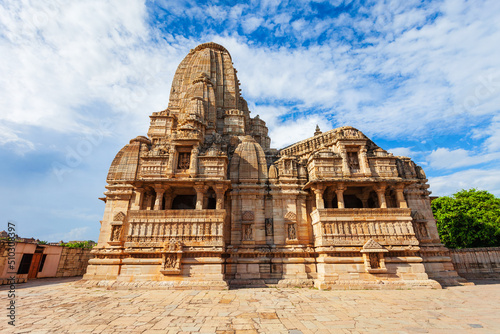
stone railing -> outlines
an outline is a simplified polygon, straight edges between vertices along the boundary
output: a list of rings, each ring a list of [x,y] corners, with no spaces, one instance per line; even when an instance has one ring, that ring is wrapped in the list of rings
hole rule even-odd
[[[487,248],[450,249],[450,255],[456,270],[460,276],[471,279],[478,278],[500,278],[500,247],[489,247]]]
[[[311,215],[313,222],[313,228],[316,246],[340,246],[349,245],[362,246],[367,240],[372,239],[378,242],[382,245],[419,245],[413,227],[411,215],[411,210],[406,208],[376,208],[374,209],[321,209],[313,211]]]
[[[129,226],[126,238],[126,243],[156,243],[161,244],[173,238],[180,241],[185,245],[223,245],[223,227],[225,215],[225,210],[137,210],[133,211],[129,211]],[[131,244],[127,246],[135,246]]]

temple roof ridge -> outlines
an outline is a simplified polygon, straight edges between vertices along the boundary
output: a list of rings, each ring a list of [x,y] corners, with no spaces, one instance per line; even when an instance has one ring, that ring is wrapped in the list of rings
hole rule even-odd
[[[308,141],[317,139],[321,137],[325,137],[334,133],[340,133],[344,131],[345,130],[349,130],[354,131],[360,134],[361,137],[364,138],[369,139],[366,135],[359,130],[351,126],[343,126],[341,127],[335,128],[331,130],[314,135],[298,142],[296,142],[287,146],[283,148],[282,148],[278,150],[281,151],[289,149],[294,146],[297,146],[304,143],[308,142]]]
[[[209,48],[217,50],[228,53],[229,54],[228,50],[224,47],[221,45],[214,42],[206,42],[208,43],[203,43],[199,45],[190,51],[192,53],[202,50],[206,48]]]

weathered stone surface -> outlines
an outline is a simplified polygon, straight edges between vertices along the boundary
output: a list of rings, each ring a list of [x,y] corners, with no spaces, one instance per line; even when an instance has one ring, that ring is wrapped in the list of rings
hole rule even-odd
[[[314,286],[325,289],[386,288],[435,288],[441,286],[436,282],[456,283],[459,278],[453,268],[447,249],[440,243],[429,203],[427,179],[422,169],[408,158],[395,156],[379,147],[359,130],[348,126],[322,132],[317,126],[314,136],[279,150],[271,149],[266,124],[257,116],[252,118],[246,102],[240,95],[239,82],[228,51],[217,43],[205,43],[192,50],[179,65],[173,81],[168,109],[152,114],[148,136],[134,138],[115,157],[109,171],[105,210],[98,243],[84,279],[97,281],[112,280],[119,282],[170,282],[168,286],[178,288],[213,287],[270,285],[285,286]]]
[[[16,291],[16,326],[12,327],[5,321],[0,322],[0,333],[181,333],[185,332],[210,333],[423,333],[500,333],[500,327],[500,285],[498,281],[491,281],[486,284],[450,287],[442,290],[421,290],[417,292],[409,290],[369,291],[320,291],[305,288],[241,289],[220,291],[206,290],[180,290],[176,291],[152,290],[108,290],[104,287],[89,289],[70,279],[44,279],[29,281]],[[5,294],[9,287],[2,287],[1,293]]]

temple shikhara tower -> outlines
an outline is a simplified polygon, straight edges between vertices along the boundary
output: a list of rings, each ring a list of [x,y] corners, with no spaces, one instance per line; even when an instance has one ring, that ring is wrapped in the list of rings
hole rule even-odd
[[[118,152],[110,167],[104,200],[106,204],[98,240],[84,280],[111,280],[121,284],[149,282],[172,288],[226,288],[230,286],[313,286],[324,289],[435,287],[459,279],[445,248],[440,242],[430,205],[427,180],[423,170],[407,157],[395,156],[379,147],[359,130],[348,126],[321,132],[318,126],[313,136],[279,150],[271,148],[266,123],[258,116],[252,117],[245,100],[240,94],[240,83],[230,55],[222,45],[207,43],[192,49],[180,64],[174,76],[167,109],[151,114],[148,135],[134,138]]]

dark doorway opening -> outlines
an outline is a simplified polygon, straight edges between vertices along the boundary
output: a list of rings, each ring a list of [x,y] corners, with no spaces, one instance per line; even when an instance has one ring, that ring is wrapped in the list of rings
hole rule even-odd
[[[196,207],[196,195],[177,195],[174,199],[172,203],[172,209],[175,210],[190,210],[190,209],[194,210]]]
[[[33,256],[33,254],[23,254],[23,256],[21,260],[21,262],[18,269],[17,274],[28,274],[31,264]]]
[[[361,200],[354,195],[344,195],[344,200],[345,208],[363,208],[363,205]]]

